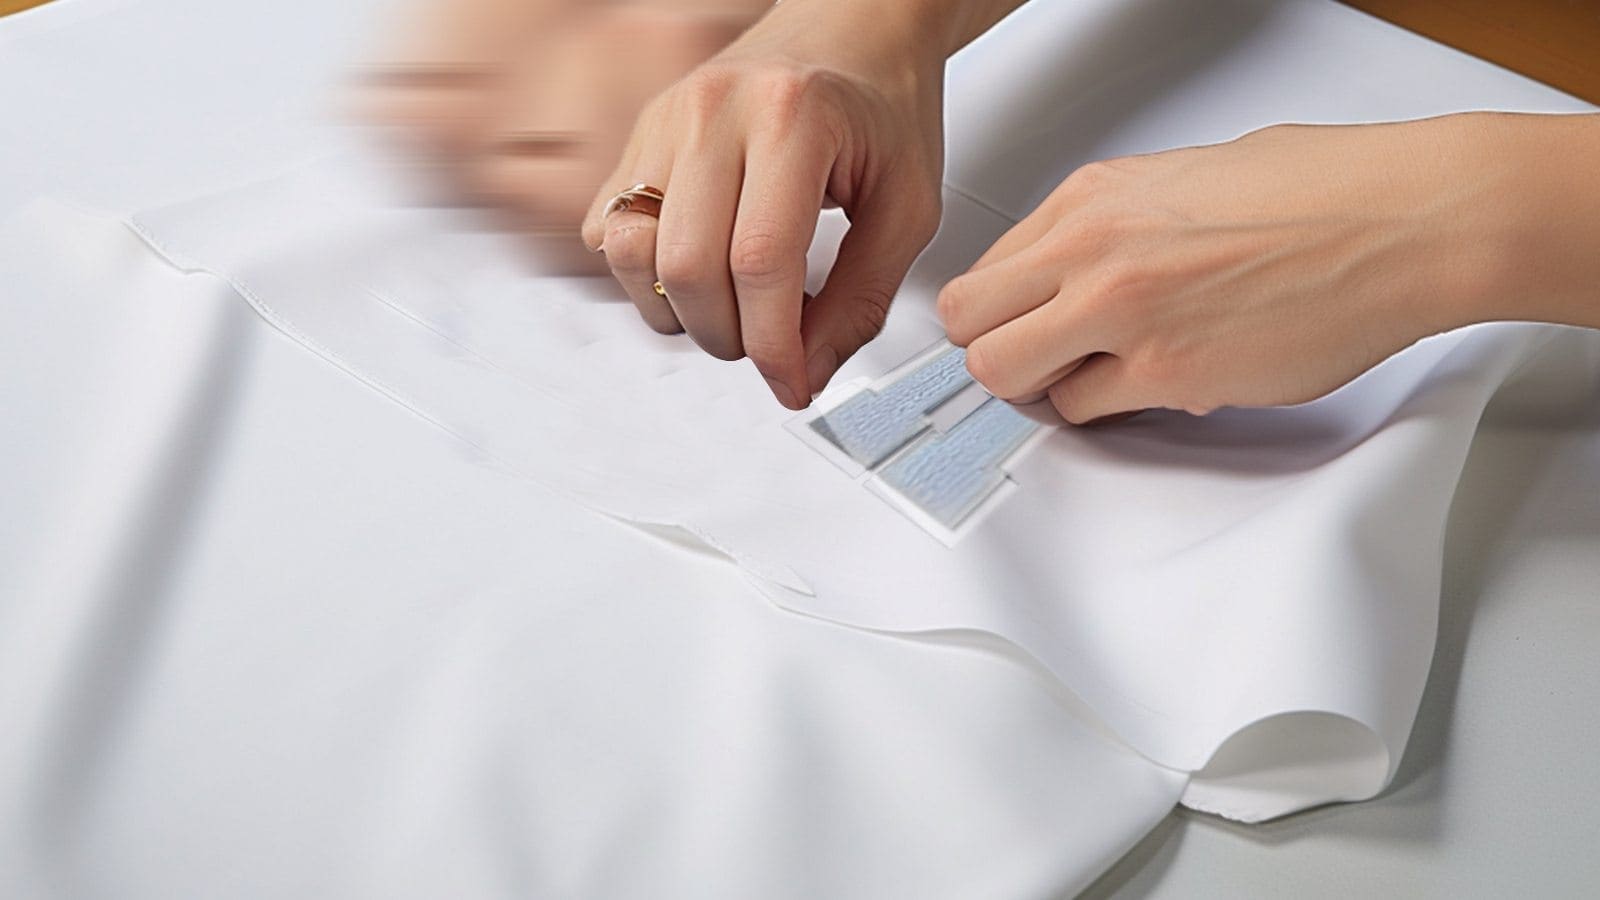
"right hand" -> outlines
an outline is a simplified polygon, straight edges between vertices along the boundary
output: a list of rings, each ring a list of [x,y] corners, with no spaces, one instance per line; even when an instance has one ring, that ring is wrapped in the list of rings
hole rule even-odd
[[[942,86],[944,54],[915,39],[914,25],[894,21],[893,4],[840,4],[830,8],[792,1],[778,6],[740,38],[650,102],[641,113],[617,168],[596,195],[583,226],[584,243],[600,251],[648,324],[664,334],[684,330],[704,350],[727,361],[749,356],[783,405],[800,410],[825,386],[840,364],[880,331],[899,284],[938,226],[942,164]],[[816,298],[805,296],[806,255],[823,207],[840,206],[852,223],[832,269]],[[667,195],[658,219],[634,210],[601,217],[608,198],[637,182],[659,187]],[[617,47],[613,64],[627,66],[628,47]],[[658,296],[652,285],[659,280],[668,297]]]

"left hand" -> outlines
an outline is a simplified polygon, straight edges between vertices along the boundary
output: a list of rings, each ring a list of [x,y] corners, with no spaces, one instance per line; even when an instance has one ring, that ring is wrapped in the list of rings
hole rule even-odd
[[[1390,125],[1268,128],[1232,142],[1090,164],[1071,175],[1037,210],[1000,239],[968,273],[949,283],[939,296],[939,313],[954,343],[967,347],[969,371],[993,394],[1022,404],[1047,399],[1068,422],[1080,424],[1127,412],[1163,407],[1203,414],[1221,406],[1293,405],[1323,396],[1422,337],[1465,323],[1495,254],[1487,252],[1506,167],[1472,115]]]
[[[518,235],[541,269],[553,274],[601,274],[605,264],[584,249],[579,230],[593,195],[619,159],[633,121],[648,100],[734,40],[770,6],[770,0],[631,0],[607,4],[584,0],[412,0],[417,7],[373,59],[352,98],[357,111],[370,121],[394,126],[430,165],[428,170],[463,199],[488,208],[499,223]]]

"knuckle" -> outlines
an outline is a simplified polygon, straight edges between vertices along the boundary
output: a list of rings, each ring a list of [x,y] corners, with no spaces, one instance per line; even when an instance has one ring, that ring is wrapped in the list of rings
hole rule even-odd
[[[606,233],[603,245],[608,263],[615,272],[626,275],[644,275],[653,271],[653,229],[647,230],[641,226],[610,227]]]
[[[786,242],[777,228],[769,225],[750,226],[736,236],[732,243],[728,262],[733,275],[740,280],[760,285],[777,282],[793,274],[797,263],[803,257]]]
[[[790,353],[791,343],[770,335],[756,334],[744,336],[743,345],[744,355],[748,356],[760,371],[765,372],[770,371],[778,367]]]
[[[798,67],[785,67],[770,71],[763,76],[758,87],[761,107],[772,120],[778,122],[790,122],[803,117],[821,81],[821,73]]]
[[[1085,264],[1083,246],[1076,231],[1059,225],[1037,243],[1015,254],[1032,268],[1047,269],[1063,275]]]
[[[715,257],[708,254],[698,245],[690,242],[659,241],[656,252],[656,275],[670,291],[687,294],[699,292],[709,286],[712,272],[716,269],[714,261]]]
[[[1084,300],[1102,310],[1113,310],[1124,309],[1137,305],[1148,292],[1150,277],[1144,266],[1135,261],[1112,259],[1100,263],[1090,279]]]
[[[1107,159],[1088,163],[1076,169],[1063,181],[1060,191],[1063,195],[1071,197],[1081,197],[1091,195],[1112,185],[1119,174],[1115,163]]]
[[[885,326],[894,295],[894,288],[884,283],[873,283],[862,286],[859,290],[859,302],[853,305],[851,325],[853,336],[860,344],[864,344],[877,336]]]
[[[1143,275],[1138,265],[1125,260],[1111,259],[1105,261],[1098,266],[1091,282],[1091,295],[1103,301],[1121,301],[1127,299],[1129,295],[1135,293],[1142,283]]]
[[[712,65],[703,65],[683,80],[678,92],[680,99],[691,112],[706,115],[713,114],[722,109],[732,95],[738,83],[737,73]]]
[[[1038,245],[1041,261],[1048,265],[1058,266],[1080,264],[1087,259],[1093,259],[1109,241],[1108,230],[1100,217],[1084,213],[1078,213],[1056,224]]]

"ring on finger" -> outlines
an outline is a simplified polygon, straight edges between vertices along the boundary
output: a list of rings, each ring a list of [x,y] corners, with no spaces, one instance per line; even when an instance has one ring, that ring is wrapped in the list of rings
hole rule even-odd
[[[664,192],[660,189],[642,182],[634,185],[620,192],[610,199],[602,210],[602,218],[608,217],[614,213],[625,211],[636,211],[655,218],[659,218],[661,206],[664,201]]]

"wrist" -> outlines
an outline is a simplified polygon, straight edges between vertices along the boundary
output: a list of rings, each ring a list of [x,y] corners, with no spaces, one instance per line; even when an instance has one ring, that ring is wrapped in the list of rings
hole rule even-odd
[[[933,37],[941,29],[910,14],[923,0],[874,4],[835,0],[782,0],[724,51],[723,58],[793,66],[796,70],[832,73],[869,86],[884,96],[922,107],[932,102],[931,114],[938,115],[938,99],[942,94],[945,56]]]
[[[943,3],[948,0],[903,0],[899,2],[861,3],[850,0],[783,0],[771,7],[761,24],[763,28],[782,34],[788,45],[847,54],[865,66],[876,60],[892,68],[909,68],[921,71],[942,67],[947,51],[949,24],[924,13],[927,7]]]
[[[759,19],[773,7],[773,0],[613,0],[622,6],[673,15],[700,17],[735,22],[747,27]]]
[[[1472,132],[1467,139],[1473,162],[1464,175],[1472,184],[1462,192],[1474,205],[1460,210],[1462,253],[1470,277],[1462,284],[1461,312],[1466,321],[1538,321],[1600,327],[1600,183],[1593,161],[1600,150],[1600,115],[1544,115],[1481,113],[1455,117]]]
[[[889,0],[868,4],[853,0],[779,0],[772,8],[770,18],[791,18],[848,43],[897,59],[900,63],[924,71],[941,70],[946,59],[985,32],[1027,0]]]

